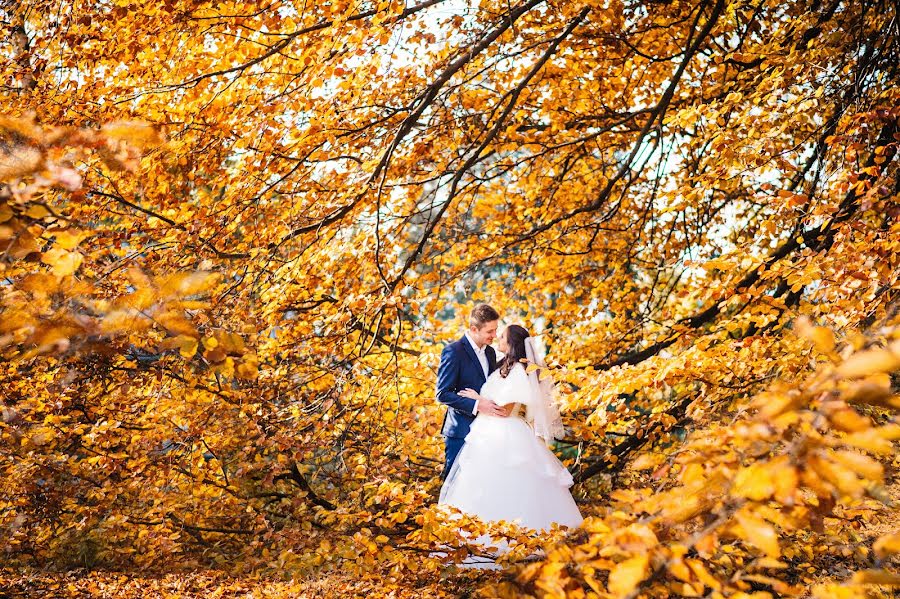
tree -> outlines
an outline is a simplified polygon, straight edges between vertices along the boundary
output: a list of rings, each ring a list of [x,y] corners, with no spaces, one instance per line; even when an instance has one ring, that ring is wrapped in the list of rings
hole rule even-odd
[[[0,513],[12,560],[59,565],[182,564],[237,564],[236,569],[383,571],[405,582],[442,567],[432,549],[468,546],[432,506],[440,457],[433,373],[441,343],[458,334],[445,309],[460,296],[490,300],[507,318],[544,331],[571,429],[568,458],[592,524],[490,592],[689,593],[801,588],[805,548],[826,540],[872,565],[845,525],[824,524],[881,498],[897,425],[885,421],[896,406],[897,246],[898,39],[896,6],[886,2],[483,2],[471,8],[439,0],[317,4],[183,1],[83,3],[34,1],[4,4],[0,241],[4,247],[0,336],[3,406]],[[728,551],[782,561],[784,576],[761,575],[724,552]],[[523,538],[513,562],[547,539]],[[890,537],[874,549],[886,558],[897,546]]]

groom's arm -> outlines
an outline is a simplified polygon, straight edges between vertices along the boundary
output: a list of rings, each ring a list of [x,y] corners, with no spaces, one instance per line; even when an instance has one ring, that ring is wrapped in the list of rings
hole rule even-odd
[[[459,395],[454,391],[461,367],[460,358],[449,344],[442,351],[437,380],[437,399],[441,403],[466,414],[474,414],[476,401]]]

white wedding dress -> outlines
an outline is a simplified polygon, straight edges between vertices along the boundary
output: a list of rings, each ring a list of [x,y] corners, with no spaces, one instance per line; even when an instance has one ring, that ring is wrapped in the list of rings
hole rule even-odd
[[[463,446],[442,487],[439,503],[455,507],[468,514],[477,516],[485,521],[507,521],[532,530],[549,530],[554,523],[575,528],[583,519],[569,491],[574,478],[526,422],[527,410],[541,399],[533,392],[524,365],[515,364],[505,379],[495,370],[479,392],[499,405],[518,404],[510,417],[496,417],[483,414],[478,416],[473,423]]]

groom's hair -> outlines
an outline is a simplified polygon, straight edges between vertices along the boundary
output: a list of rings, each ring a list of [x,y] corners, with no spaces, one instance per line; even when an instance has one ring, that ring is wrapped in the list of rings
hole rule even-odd
[[[479,303],[473,309],[470,316],[470,325],[480,330],[486,323],[499,320],[500,316],[498,312],[489,305],[485,303]]]

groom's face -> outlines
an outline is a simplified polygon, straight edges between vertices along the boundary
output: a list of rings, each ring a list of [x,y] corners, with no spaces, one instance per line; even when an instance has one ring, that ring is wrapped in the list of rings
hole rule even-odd
[[[489,345],[493,342],[496,336],[498,325],[498,321],[491,321],[483,324],[479,329],[474,326],[470,327],[470,333],[474,340],[481,346]]]

